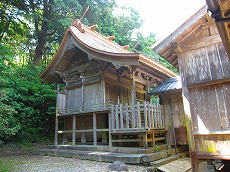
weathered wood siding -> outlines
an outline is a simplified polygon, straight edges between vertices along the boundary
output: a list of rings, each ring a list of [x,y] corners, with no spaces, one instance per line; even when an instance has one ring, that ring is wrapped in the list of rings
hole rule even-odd
[[[57,103],[58,113],[61,109],[62,110],[66,108],[66,94],[60,93],[58,93],[57,96]]]
[[[101,82],[96,82],[96,83],[84,85],[84,104],[85,106],[90,105],[95,105],[102,104],[103,102],[103,98],[101,88]]]
[[[187,52],[181,53],[179,59],[181,76],[184,81],[185,84],[190,85],[198,83],[211,81],[213,80],[217,80],[225,78],[230,78],[230,61],[229,61],[225,50],[222,43],[218,44],[216,44]]]
[[[82,106],[83,105],[82,98],[82,89],[80,86],[79,88],[75,88],[67,90],[67,101],[66,99],[67,103],[66,101],[67,106],[67,110],[69,108],[73,108]]]
[[[229,130],[230,128],[230,82],[225,83],[213,85],[202,87],[201,87],[190,89],[190,102],[191,111],[193,115],[192,117],[193,123],[193,131],[199,133],[210,131],[216,131]]]
[[[185,107],[186,113],[191,114],[192,133],[189,138],[191,143],[190,148],[198,154],[199,158],[204,158],[213,159],[212,155],[219,155],[215,158],[222,158],[227,155],[230,156],[230,152],[225,150],[229,149],[230,129],[230,83],[228,79],[230,78],[230,62],[222,43],[220,43],[187,52],[184,52],[179,55],[179,62],[183,88],[182,87],[184,98],[184,104],[188,105],[188,101],[191,108]],[[189,123],[190,118],[188,114],[186,121]]]
[[[178,93],[172,93],[167,95],[163,95],[162,98],[162,100],[164,111],[166,118],[166,125],[168,132],[168,138],[169,144],[174,145],[174,133],[172,132],[175,132],[176,143],[179,145],[186,145],[188,144],[187,137],[186,126],[185,121],[185,117],[183,105],[183,100],[181,94],[181,92],[176,92]]]

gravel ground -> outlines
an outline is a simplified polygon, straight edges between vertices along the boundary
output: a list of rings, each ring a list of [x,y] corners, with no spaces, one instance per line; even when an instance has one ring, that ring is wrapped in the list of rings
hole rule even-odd
[[[3,157],[0,159],[4,159],[12,161],[20,162],[12,172],[107,172],[109,171],[107,167],[110,163],[101,162],[85,160],[82,160],[70,158],[57,157],[53,157],[34,155],[20,155],[16,156],[7,156],[3,158]],[[134,171],[138,172],[142,172],[146,171],[146,167],[142,166],[134,165],[128,165],[128,168],[130,172],[134,172]]]

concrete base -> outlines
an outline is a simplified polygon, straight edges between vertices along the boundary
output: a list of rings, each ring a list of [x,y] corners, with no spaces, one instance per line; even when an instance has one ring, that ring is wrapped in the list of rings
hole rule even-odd
[[[150,164],[150,162],[157,161],[157,160],[171,156],[175,154],[175,149],[169,149],[164,145],[158,148],[158,152],[153,148],[148,149],[136,148],[115,147],[103,146],[86,146],[88,145],[80,146],[60,145],[56,146],[52,145],[51,146],[47,146],[45,149],[41,149],[34,152],[34,154],[53,156],[56,156],[72,158],[97,161],[110,162],[121,161],[128,164]]]

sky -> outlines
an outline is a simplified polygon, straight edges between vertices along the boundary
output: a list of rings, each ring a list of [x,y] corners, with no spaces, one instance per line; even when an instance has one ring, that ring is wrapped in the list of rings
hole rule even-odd
[[[141,27],[140,31],[143,35],[148,36],[149,33],[152,32],[156,34],[156,38],[159,39],[165,37],[171,33],[185,21],[197,11],[204,5],[205,5],[205,0],[116,0],[117,4],[121,6],[123,5],[128,6],[130,6],[137,10],[144,21],[144,25]]]

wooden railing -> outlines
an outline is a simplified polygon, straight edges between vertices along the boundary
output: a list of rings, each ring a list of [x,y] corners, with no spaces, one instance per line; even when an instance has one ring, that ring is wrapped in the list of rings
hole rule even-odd
[[[76,114],[85,113],[99,111],[110,110],[112,105],[114,104],[111,102],[104,102],[106,103],[97,104],[85,105],[77,107],[71,108],[62,109],[58,109],[58,114],[61,115]]]
[[[120,104],[111,106],[111,129],[114,130],[136,129],[164,129],[165,127],[165,120],[162,108],[162,106],[157,104],[151,104],[147,102],[143,102],[141,105],[138,101],[136,105]]]

